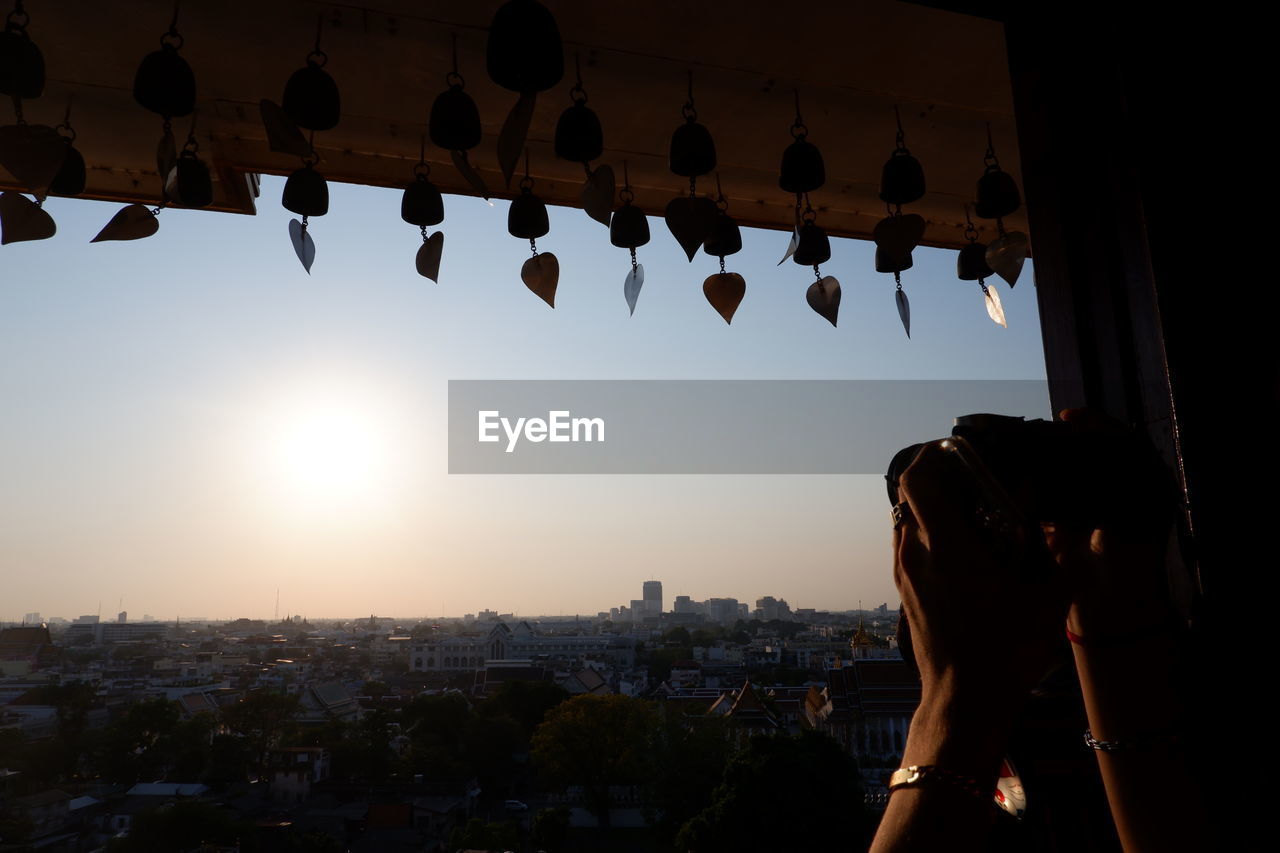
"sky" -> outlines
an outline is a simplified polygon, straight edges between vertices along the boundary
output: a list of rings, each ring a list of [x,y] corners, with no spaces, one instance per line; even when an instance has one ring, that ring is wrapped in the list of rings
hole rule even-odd
[[[0,620],[129,611],[131,618],[267,618],[278,612],[320,618],[380,615],[402,618],[456,616],[486,608],[523,615],[592,614],[639,598],[643,580],[663,580],[667,608],[674,597],[786,598],[793,607],[844,609],[898,602],[891,578],[886,498],[881,476],[449,475],[447,455],[447,382],[460,379],[1045,379],[1031,270],[1013,290],[999,283],[1010,328],[989,321],[976,283],[955,279],[955,252],[921,248],[903,279],[912,307],[912,339],[905,337],[895,309],[893,277],[873,272],[873,244],[836,238],[823,273],[841,280],[840,326],[834,329],[804,303],[813,271],[780,259],[790,235],[744,228],[743,251],[725,260],[747,280],[747,293],[730,327],[706,302],[700,284],[719,264],[701,253],[690,263],[660,220],[650,219],[652,242],[637,251],[647,275],[635,314],[629,317],[622,290],[630,260],[581,209],[550,208],[551,231],[537,246],[558,256],[562,272],[554,311],[524,287],[518,274],[529,244],[506,234],[506,202],[447,196],[440,283],[415,274],[419,230],[399,220],[399,190],[331,184],[330,214],[310,221],[318,255],[309,276],[294,257],[279,196],[284,180],[266,177],[256,217],[167,209],[155,236],[136,242],[88,244],[119,206],[53,197],[45,205],[59,226],[53,239],[0,247]]]

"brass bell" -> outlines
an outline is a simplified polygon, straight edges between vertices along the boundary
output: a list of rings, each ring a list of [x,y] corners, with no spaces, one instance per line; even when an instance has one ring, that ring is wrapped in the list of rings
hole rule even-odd
[[[704,243],[704,251],[709,255],[721,257],[737,253],[742,247],[741,233],[736,221],[726,213],[721,212],[712,223],[709,235]]]
[[[986,279],[996,274],[987,264],[985,256],[987,247],[980,243],[974,242],[963,246],[959,252],[957,260],[957,273],[959,280],[970,281]]]
[[[525,239],[534,239],[549,233],[549,221],[546,207],[542,200],[527,190],[511,201],[508,213],[508,232],[515,237]]]
[[[583,103],[578,102],[567,108],[560,116],[555,130],[554,147],[556,157],[572,162],[587,163],[600,157],[603,152],[603,136],[601,124],[595,112]]]
[[[86,168],[83,156],[68,141],[67,146],[66,156],[57,174],[49,185],[49,192],[54,195],[65,196],[77,196],[85,190],[86,184]]]
[[[792,259],[796,263],[806,266],[811,266],[823,263],[830,259],[831,251],[829,239],[824,230],[812,222],[806,222],[800,226],[797,247]]]
[[[629,203],[624,205],[613,213],[610,223],[610,241],[613,246],[622,248],[633,249],[647,244],[650,240],[650,231],[647,218],[641,208]]]
[[[487,71],[492,80],[503,88],[522,93],[533,93],[546,90],[556,85],[563,77],[563,48],[560,34],[552,12],[535,0],[509,0],[496,11],[490,27],[487,48]]]
[[[206,165],[193,152],[185,151],[179,158],[170,178],[169,193],[180,206],[190,208],[201,208],[206,207],[213,202],[213,193],[210,173]]]
[[[24,30],[6,29],[0,32],[0,93],[21,98],[33,99],[41,95],[45,85],[45,63],[41,52]]]
[[[1018,189],[1012,176],[998,168],[989,168],[980,179],[977,186],[977,196],[974,211],[979,218],[993,219],[1003,217],[1013,213],[1020,207],[1021,201]]]
[[[918,200],[924,196],[926,191],[924,174],[921,163],[904,148],[898,148],[882,168],[882,178],[879,198],[889,204],[898,205],[910,203]]]
[[[165,44],[162,48],[147,55],[140,65],[135,76],[133,94],[136,101],[145,108],[166,118],[189,115],[195,108],[196,86],[193,72],[189,65],[171,45]]]
[[[780,188],[789,193],[804,193],[818,190],[825,182],[825,168],[822,156],[817,147],[801,136],[785,149],[782,160],[779,181]]]
[[[290,174],[283,191],[282,204],[286,209],[302,216],[321,216],[327,213],[329,201],[327,184],[323,176],[310,166],[305,166]]]
[[[875,268],[878,273],[898,273],[911,268],[913,264],[911,252],[895,257],[878,246],[875,255]]]
[[[318,63],[309,59],[306,65],[292,74],[285,87],[281,107],[300,128],[316,131],[332,130],[338,124],[340,116],[340,97],[336,82]]]
[[[434,144],[448,151],[467,151],[480,143],[482,131],[478,109],[474,101],[461,87],[455,85],[440,94],[433,103],[429,119],[428,134]]]
[[[669,159],[671,171],[675,174],[686,177],[695,177],[707,174],[714,170],[716,165],[716,155],[714,143],[710,134],[706,127],[690,119],[674,131],[671,139]]]
[[[425,177],[421,175],[406,187],[402,196],[401,217],[405,222],[419,227],[435,225],[443,221],[444,211],[442,195],[436,186]]]

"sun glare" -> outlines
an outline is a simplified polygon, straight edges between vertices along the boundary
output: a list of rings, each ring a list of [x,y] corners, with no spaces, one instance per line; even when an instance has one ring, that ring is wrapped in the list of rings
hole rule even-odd
[[[294,404],[274,418],[265,449],[265,473],[278,501],[288,510],[358,515],[384,502],[390,487],[391,451],[387,425],[373,412],[351,400],[326,400]]]

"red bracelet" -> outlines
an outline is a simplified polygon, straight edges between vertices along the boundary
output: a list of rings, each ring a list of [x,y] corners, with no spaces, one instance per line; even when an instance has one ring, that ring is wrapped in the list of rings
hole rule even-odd
[[[1074,644],[1086,647],[1097,648],[1102,648],[1128,645],[1141,640],[1162,635],[1172,630],[1172,625],[1166,622],[1154,625],[1123,634],[1107,635],[1093,635],[1087,638],[1075,633],[1068,628],[1066,630],[1067,639]]]

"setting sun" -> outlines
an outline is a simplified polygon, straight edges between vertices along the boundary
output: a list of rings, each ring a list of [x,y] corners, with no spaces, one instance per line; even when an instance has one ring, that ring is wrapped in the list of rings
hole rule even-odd
[[[379,513],[393,501],[393,458],[396,453],[395,425],[386,405],[368,393],[335,387],[303,393],[276,400],[257,422],[255,474],[264,496],[276,511],[297,516],[350,520]]]

